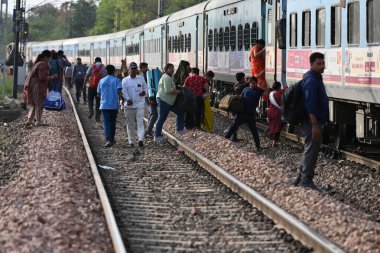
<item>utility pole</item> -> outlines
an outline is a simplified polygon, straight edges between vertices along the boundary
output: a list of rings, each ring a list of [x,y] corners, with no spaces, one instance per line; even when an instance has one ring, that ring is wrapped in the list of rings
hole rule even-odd
[[[158,0],[158,18],[163,17],[164,7],[164,0]]]
[[[4,50],[4,56],[2,66],[2,70],[1,68],[2,74],[2,97],[5,97],[5,93],[6,73],[6,64],[5,64],[7,53],[6,54],[7,36],[7,26],[8,6],[8,0],[1,0],[0,7],[0,21],[2,30],[1,32],[3,35],[1,40],[0,38],[0,48],[1,46]],[[4,18],[3,15],[3,9],[5,12]],[[5,5],[5,8],[3,8],[3,5]]]
[[[19,34],[21,26],[22,15],[21,4],[21,0],[16,0],[16,9],[14,10],[15,20],[14,25],[15,39],[14,58],[14,62],[13,73],[14,77],[13,90],[13,98],[17,99],[17,94],[18,74],[18,65],[19,45]]]

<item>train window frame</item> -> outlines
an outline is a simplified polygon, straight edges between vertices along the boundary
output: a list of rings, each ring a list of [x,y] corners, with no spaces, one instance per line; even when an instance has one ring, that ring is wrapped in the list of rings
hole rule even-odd
[[[213,29],[209,29],[208,34],[208,41],[207,46],[208,44],[208,49],[209,51],[213,51],[213,34],[214,36],[213,31]]]
[[[231,51],[235,51],[237,47],[237,33],[236,26],[231,26],[230,31],[230,37],[229,39],[230,43],[230,47]]]
[[[333,5],[330,9],[330,41],[331,47],[340,47],[342,43],[342,10],[341,6],[337,5]],[[339,42],[337,43],[333,43],[333,34],[335,35],[337,30],[336,28],[336,24],[338,24],[339,32],[339,34],[338,39],[339,37]],[[335,11],[333,11],[336,7],[339,11],[338,10],[339,15],[339,19],[337,21],[335,13]],[[334,23],[333,21],[334,18]],[[332,25],[334,24],[335,26]],[[335,37],[336,39],[336,36],[334,36]],[[334,12],[334,16],[333,14]]]
[[[180,51],[183,52],[184,52],[185,45],[184,44],[185,41],[184,36],[185,35],[181,34],[180,39]]]
[[[218,37],[218,43],[219,51],[223,51],[223,41],[224,33],[223,28],[219,28]]]
[[[213,40],[214,44],[213,42],[214,51],[217,51],[218,49],[218,40],[219,36],[218,35],[218,29],[215,28],[214,31],[214,42]]]
[[[291,12],[289,16],[289,27],[290,31],[289,36],[289,48],[297,48],[298,44],[298,13],[296,12]],[[295,26],[293,30],[292,21],[292,19],[293,15],[295,18],[295,23],[294,21]],[[292,43],[292,37],[293,32],[295,33],[294,36],[294,43]]]
[[[315,15],[316,23],[315,29],[316,33],[315,40],[315,44],[317,48],[324,48],[326,45],[326,14],[327,16],[326,8],[319,8],[317,9],[316,10],[316,17]],[[324,13],[324,29],[323,33],[320,32],[318,28],[319,20],[319,12],[320,12],[323,11]],[[324,34],[323,41],[323,43],[319,44],[319,36],[317,36],[321,34]]]
[[[238,26],[237,33],[237,51],[242,51],[244,47],[244,41],[245,37],[244,36],[244,32],[243,25],[239,24]]]
[[[167,45],[168,49],[168,52],[171,53],[171,48],[172,50],[171,45],[172,40],[171,42],[171,36],[168,36],[168,47]]]
[[[347,45],[350,46],[358,46],[360,43],[360,2],[356,1],[355,1],[348,3],[346,9],[347,7]],[[356,34],[357,38],[355,37],[357,40],[358,41],[352,42],[350,42],[350,19],[351,21],[350,14],[350,6],[354,6],[352,5],[358,5],[357,26],[357,31],[353,31],[352,34]]]
[[[311,10],[309,9],[307,10],[303,10],[302,13],[302,37],[301,44],[303,48],[310,48],[311,46]],[[308,27],[306,27],[306,17],[308,13]],[[307,28],[308,30],[308,37],[307,35]],[[309,38],[308,39],[308,41],[305,39]],[[308,44],[306,43],[308,42]]]
[[[187,38],[187,34],[185,34],[184,37],[184,52],[186,52],[188,47],[188,43],[187,45],[188,41]]]
[[[251,28],[249,23],[246,23],[244,26],[243,34],[244,38],[243,44],[244,42],[244,47],[243,47],[245,51],[249,50],[251,45],[250,43],[251,35]]]
[[[230,49],[230,29],[229,27],[225,27],[224,29],[223,38],[224,49],[225,51],[229,51]]]
[[[192,41],[191,38],[191,33],[188,33],[188,38],[187,36],[188,42],[188,52],[191,52]]]
[[[256,39],[257,41],[259,37],[259,26],[257,21],[253,21],[250,30],[250,42],[251,40],[250,46],[256,43]]]
[[[374,0],[367,0],[366,3],[366,37],[367,45],[371,46],[378,46],[380,43],[380,35],[377,39],[374,35],[375,34],[380,34],[380,26],[379,26],[377,31],[371,31],[370,32],[370,27],[371,27],[375,30],[375,29],[373,24],[377,24],[376,23],[376,16],[378,20],[377,21],[380,22],[380,18],[378,14],[377,16],[376,13],[372,13],[372,17],[373,19],[370,26],[370,15],[369,11],[370,9],[374,10],[376,9],[373,5],[372,7],[373,8],[369,8],[369,4],[371,1],[374,6],[377,3]],[[372,41],[371,42],[369,36],[370,34],[371,32],[373,35]],[[377,4],[380,4],[378,1]]]

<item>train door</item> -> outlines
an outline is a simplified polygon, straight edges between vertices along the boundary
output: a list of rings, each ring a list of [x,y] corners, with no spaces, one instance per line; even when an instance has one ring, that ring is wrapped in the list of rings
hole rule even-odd
[[[167,49],[166,40],[166,29],[167,25],[166,24],[162,26],[161,27],[161,35],[160,40],[159,38],[160,43],[159,47],[160,49],[161,65],[161,69],[163,70],[166,63],[166,58],[167,52],[166,47]]]
[[[203,55],[203,69],[204,73],[206,73],[208,68],[208,60],[209,46],[213,41],[212,42],[213,37],[212,33],[209,35],[208,15],[209,14],[204,14],[204,20],[205,18],[203,33],[203,50],[204,48]]]
[[[140,62],[144,62],[145,61],[144,52],[145,54],[144,50],[145,52],[144,47],[145,49],[144,44],[144,35],[145,31],[142,31],[140,34],[140,49],[139,47],[140,53]]]

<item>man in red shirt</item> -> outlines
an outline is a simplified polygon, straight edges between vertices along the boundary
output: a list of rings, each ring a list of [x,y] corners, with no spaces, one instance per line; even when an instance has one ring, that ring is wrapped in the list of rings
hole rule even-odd
[[[204,110],[204,103],[203,94],[204,94],[206,90],[205,89],[207,84],[207,80],[199,75],[199,68],[192,68],[192,75],[186,78],[184,85],[185,86],[192,90],[193,92],[197,97],[197,109],[195,115],[193,114],[186,113],[185,122],[185,127],[188,129],[192,129],[195,127],[199,129],[201,129],[202,116],[203,116]]]

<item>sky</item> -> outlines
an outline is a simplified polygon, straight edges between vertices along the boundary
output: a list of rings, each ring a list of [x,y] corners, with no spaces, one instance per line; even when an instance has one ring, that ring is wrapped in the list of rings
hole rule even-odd
[[[34,7],[48,3],[50,3],[57,7],[61,5],[61,4],[65,2],[69,2],[72,0],[24,0],[26,4],[26,9],[27,11],[32,8]],[[17,0],[8,0],[8,11],[10,14],[15,7],[16,1]],[[73,0],[74,3],[77,0]]]

